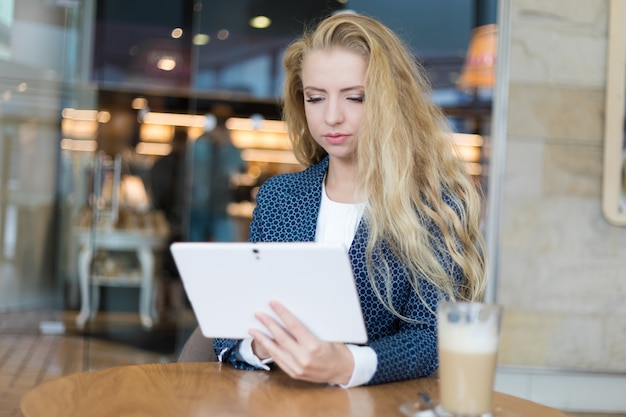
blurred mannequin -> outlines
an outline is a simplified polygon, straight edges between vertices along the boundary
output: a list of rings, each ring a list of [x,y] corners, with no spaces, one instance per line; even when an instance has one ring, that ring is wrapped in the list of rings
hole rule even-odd
[[[187,131],[183,128],[177,128],[174,133],[171,152],[155,162],[151,170],[151,190],[154,210],[162,210],[170,226],[170,242],[183,240],[185,236],[183,226],[185,194],[185,175],[186,165]],[[178,271],[169,251],[166,251],[163,267],[166,273],[171,277],[178,277]]]
[[[230,108],[226,106],[217,106],[213,112],[216,127],[207,126],[205,133],[196,140],[193,147],[192,167],[192,187],[189,238],[192,241],[231,241],[236,240],[236,229],[233,219],[227,214],[227,207],[233,198],[233,176],[245,171],[245,165],[241,157],[239,149],[232,144],[230,134],[225,124],[231,113]]]
[[[162,312],[168,305],[177,310],[182,306],[184,296],[180,281],[180,276],[174,260],[169,249],[169,244],[178,241],[185,240],[184,222],[185,216],[185,179],[187,162],[187,142],[188,136],[186,128],[177,127],[172,138],[172,149],[169,154],[160,158],[153,164],[150,174],[151,192],[154,209],[163,212],[169,225],[170,233],[167,249],[163,251],[162,266],[162,275],[164,280],[160,283],[161,287],[157,294],[157,309]]]

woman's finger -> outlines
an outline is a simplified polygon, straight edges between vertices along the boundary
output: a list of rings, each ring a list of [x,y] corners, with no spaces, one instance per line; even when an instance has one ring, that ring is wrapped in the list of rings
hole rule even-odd
[[[271,301],[270,306],[284,324],[286,329],[292,337],[294,339],[300,344],[306,345],[307,344],[318,341],[318,340],[300,320],[287,309],[284,305],[277,301]]]
[[[272,336],[276,341],[283,340],[293,340],[293,336],[290,333],[287,328],[286,328],[274,318],[265,313],[259,312],[255,314],[255,318],[264,325],[267,330]]]
[[[257,329],[251,329],[250,334],[263,350],[265,350],[273,360],[275,364],[279,366],[282,370],[290,376],[295,378],[302,371],[290,352],[284,349],[273,339]]]

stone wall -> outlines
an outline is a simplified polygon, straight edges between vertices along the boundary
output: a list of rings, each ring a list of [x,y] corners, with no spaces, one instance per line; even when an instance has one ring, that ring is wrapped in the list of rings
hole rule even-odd
[[[608,0],[510,0],[510,75],[507,122],[506,157],[503,182],[497,277],[497,301],[505,306],[500,363],[506,365],[603,372],[626,372],[626,227],[612,227],[603,217],[601,207],[604,100],[609,4]]]

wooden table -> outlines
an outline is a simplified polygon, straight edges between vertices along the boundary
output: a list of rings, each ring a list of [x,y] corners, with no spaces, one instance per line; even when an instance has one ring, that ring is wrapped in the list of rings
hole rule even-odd
[[[228,365],[213,362],[136,365],[75,374],[44,383],[27,393],[22,399],[21,408],[24,417],[123,417],[127,416],[166,417],[211,417],[215,416],[296,417],[320,416],[327,417],[341,416],[368,417],[382,416],[386,417],[403,416],[399,409],[399,404],[416,399],[418,391],[425,391],[437,399],[438,385],[437,380],[427,378],[374,386],[345,389],[296,381],[279,371],[238,371]],[[567,417],[561,412],[523,399],[496,392],[494,399],[495,417]]]

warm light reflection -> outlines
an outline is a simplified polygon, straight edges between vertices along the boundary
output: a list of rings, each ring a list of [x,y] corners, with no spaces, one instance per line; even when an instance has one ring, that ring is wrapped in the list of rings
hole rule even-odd
[[[232,141],[235,146],[242,149],[268,149],[291,150],[286,124],[282,121],[276,120],[267,120],[260,118],[239,118],[231,117],[226,122],[226,126],[231,132]]]
[[[172,71],[176,66],[176,61],[174,57],[167,55],[160,57],[156,65],[160,70],[167,71]]]
[[[148,106],[148,102],[146,98],[141,97],[137,97],[132,101],[131,105],[133,109],[137,110],[146,108]]]
[[[482,136],[477,134],[472,134],[454,133],[453,136],[455,145],[471,146],[475,146],[479,147],[484,144],[484,140]]]
[[[77,140],[65,138],[61,140],[60,147],[64,150],[77,151],[94,152],[97,148],[97,142],[94,140]]]
[[[63,108],[61,114],[64,119],[80,120],[87,121],[96,121],[98,112],[97,110],[81,110],[70,108]]]
[[[266,16],[257,16],[250,19],[249,23],[251,27],[259,29],[264,29],[270,26],[271,24],[271,19],[270,19]]]
[[[96,136],[98,128],[97,122],[93,120],[83,120],[63,119],[61,122],[61,130],[63,135],[75,139],[94,139]]]
[[[483,168],[481,164],[480,163],[470,162],[466,162],[465,165],[466,170],[468,174],[474,176],[478,176],[482,174]]]
[[[455,152],[458,158],[467,163],[479,163],[481,156],[481,148],[484,144],[484,140],[482,136],[475,134],[471,134],[453,133],[453,139]],[[477,172],[477,168],[472,166],[467,170],[473,175],[478,175],[470,172]],[[482,172],[482,167],[480,169]]]
[[[174,127],[169,125],[151,124],[144,123],[140,125],[139,136],[141,141],[154,142],[164,143],[168,143],[173,134]]]
[[[241,156],[244,161],[251,162],[267,162],[291,164],[299,164],[294,155],[291,151],[272,150],[262,149],[242,149]]]
[[[167,113],[147,112],[143,119],[144,123],[154,124],[158,124],[174,126],[203,127],[206,121],[206,117],[202,115],[179,114],[173,113]]]
[[[107,123],[110,119],[110,114],[108,111],[88,110],[82,110],[71,108],[64,108],[61,112],[63,119],[67,119],[79,121],[97,121],[101,123]]]
[[[168,143],[156,143],[140,142],[135,149],[137,154],[150,155],[156,155],[161,156],[168,155],[171,151],[172,146]]]
[[[192,127],[188,127],[187,132],[189,141],[190,140],[195,140],[205,132],[205,130],[203,127],[195,126],[190,126]]]
[[[226,122],[226,127],[231,130],[241,130],[252,131],[257,130],[266,132],[287,133],[287,127],[285,122],[278,120],[255,120],[251,118],[241,118],[231,117]]]
[[[27,83],[23,82],[19,84],[18,85],[17,89],[19,92],[23,92],[27,90]]]
[[[252,148],[263,149],[278,149],[287,150],[291,149],[288,137],[286,133],[283,134],[272,132],[252,131],[238,130],[231,130],[231,137],[233,145],[242,149]]]
[[[106,123],[110,121],[111,117],[110,113],[107,111],[99,111],[97,115],[97,121],[100,123]]]
[[[220,40],[226,40],[229,36],[230,34],[228,30],[226,29],[221,29],[223,30],[219,30],[217,34],[217,38]]]
[[[64,108],[61,112],[62,116],[61,127],[62,134],[67,137],[75,139],[94,139],[96,136],[98,128],[98,123],[107,123],[110,119],[110,113],[106,111],[88,110],[81,110],[70,108]]]
[[[463,161],[470,162],[479,162],[481,154],[480,148],[468,146],[455,146],[455,150],[457,157]]]
[[[232,217],[238,217],[250,219],[252,218],[253,211],[255,207],[255,204],[249,201],[244,201],[236,203],[229,203],[226,208],[228,215]]]
[[[179,39],[183,34],[183,29],[181,28],[174,28],[171,33],[171,37],[175,39]]]
[[[192,41],[194,45],[199,46],[205,45],[209,43],[210,39],[209,35],[201,33],[195,34]]]

